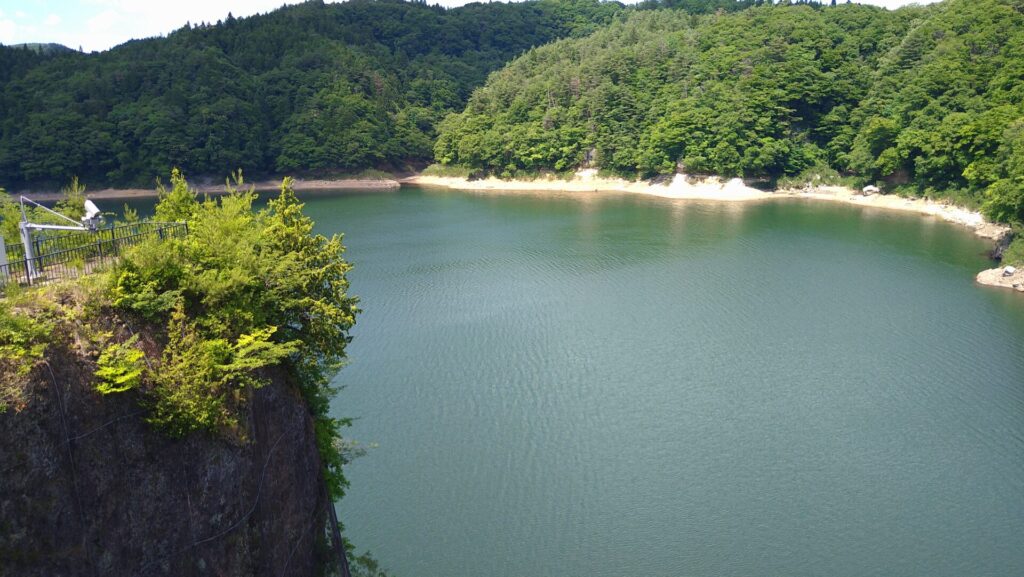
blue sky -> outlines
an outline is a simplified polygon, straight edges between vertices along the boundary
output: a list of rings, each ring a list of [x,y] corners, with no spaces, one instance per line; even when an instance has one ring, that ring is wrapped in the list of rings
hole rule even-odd
[[[5,0],[0,0],[0,44],[12,44],[26,42],[56,42],[76,49],[80,47],[86,51],[103,50],[131,39],[161,35],[179,28],[187,22],[214,22],[223,18],[230,12],[237,17],[270,11],[290,2],[282,0]],[[907,0],[860,0],[861,2],[894,8],[911,2]],[[427,0],[433,3],[454,7],[468,2],[459,0]],[[935,0],[922,0],[917,3],[928,3]]]

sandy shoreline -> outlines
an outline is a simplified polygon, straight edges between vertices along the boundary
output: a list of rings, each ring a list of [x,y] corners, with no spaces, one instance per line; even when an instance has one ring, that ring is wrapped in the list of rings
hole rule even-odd
[[[307,180],[295,178],[293,188],[298,192],[333,190],[397,190],[400,186],[399,181],[392,179],[341,179],[337,180],[319,179]],[[157,193],[154,188],[146,189],[120,189],[109,188],[97,190],[87,190],[85,195],[94,200],[150,198],[156,197]],[[266,180],[253,183],[246,183],[243,188],[247,188],[251,185],[258,192],[280,190],[281,180],[277,180]],[[37,201],[55,201],[62,198],[62,194],[57,192],[33,193],[29,192],[23,195]],[[216,185],[199,185],[194,187],[199,193],[215,195],[226,193],[224,184]]]
[[[476,180],[461,178],[417,175],[400,180],[404,184],[481,191],[586,192],[615,192],[650,195],[665,198],[736,202],[766,199],[774,195],[747,186],[738,178],[725,181],[715,178],[691,180],[679,174],[670,182],[658,184],[642,181],[629,181],[624,179],[598,177],[595,170],[580,170],[572,180],[543,179],[529,180],[503,180],[492,177]]]
[[[480,191],[614,192],[650,195],[665,198],[736,202],[761,201],[789,198],[798,198],[838,202],[867,207],[920,213],[972,228],[979,236],[999,241],[1010,231],[1009,227],[988,223],[979,212],[925,199],[910,199],[893,195],[874,194],[866,195],[850,188],[834,186],[823,186],[801,189],[784,189],[768,192],[746,186],[738,177],[724,182],[718,178],[694,179],[678,174],[668,183],[637,182],[614,178],[598,178],[593,171],[580,171],[573,180],[540,179],[529,181],[509,181],[492,178],[471,181],[463,178],[426,176],[420,175],[402,179],[403,184]]]
[[[822,186],[766,192],[746,186],[739,178],[723,182],[718,178],[694,179],[677,174],[670,182],[658,183],[629,181],[622,179],[597,177],[595,170],[579,171],[572,180],[545,179],[512,181],[490,178],[470,181],[464,178],[416,175],[401,180],[403,184],[477,191],[546,192],[612,192],[651,195],[663,198],[733,202],[770,201],[780,199],[795,198],[834,202],[887,210],[910,212],[933,217],[970,228],[977,236],[991,240],[997,244],[1005,242],[1011,233],[1010,227],[989,222],[977,211],[925,199],[911,199],[893,195],[867,194],[846,187]],[[980,272],[975,279],[979,284],[1014,289],[1024,292],[1024,271],[1009,277],[1002,277],[1002,267]]]

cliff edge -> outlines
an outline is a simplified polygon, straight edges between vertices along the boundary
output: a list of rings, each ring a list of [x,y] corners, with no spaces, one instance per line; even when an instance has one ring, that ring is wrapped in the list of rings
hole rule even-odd
[[[255,391],[244,419],[247,440],[231,441],[197,433],[182,439],[169,438],[146,423],[136,395],[101,397],[93,386],[94,365],[68,348],[55,345],[31,375],[24,409],[0,413],[0,576],[197,575],[316,575],[326,554],[324,529],[330,503],[326,497],[310,412],[300,394],[286,382],[283,371],[270,371],[268,384]]]

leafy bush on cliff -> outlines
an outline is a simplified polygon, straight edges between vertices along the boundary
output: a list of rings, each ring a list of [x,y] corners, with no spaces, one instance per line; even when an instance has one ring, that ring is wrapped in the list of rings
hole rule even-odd
[[[120,261],[109,270],[96,270],[80,279],[24,288],[8,283],[0,300],[0,411],[20,409],[30,401],[26,393],[30,372],[45,365],[47,348],[53,346],[66,362],[84,363],[96,359],[94,388],[102,395],[127,395],[141,403],[145,420],[169,435],[209,434],[245,442],[250,432],[243,429],[253,392],[273,377],[282,377],[300,391],[311,414],[328,497],[337,501],[348,486],[341,467],[362,452],[356,444],[342,440],[341,430],[350,420],[330,417],[331,378],[341,365],[357,311],[357,299],[348,295],[347,264],[340,236],[315,235],[312,220],[305,216],[287,178],[264,210],[254,210],[255,193],[243,189],[240,172],[226,197],[200,200],[180,171],[172,172],[170,187],[161,191],[156,214],[186,219],[191,233],[185,237],[155,239],[122,250]],[[352,563],[357,575],[370,559],[364,556]],[[386,575],[373,563],[372,575]]]
[[[47,346],[51,340],[54,327],[49,304],[30,293],[24,294],[15,289],[6,291],[5,298],[0,300],[0,412],[20,406],[25,400],[23,387],[29,372],[42,359]]]
[[[277,327],[266,327],[249,334],[240,335],[235,341],[203,334],[185,314],[183,302],[179,302],[171,316],[168,328],[168,342],[159,363],[147,374],[152,386],[150,393],[152,411],[147,420],[174,435],[181,436],[197,430],[235,429],[238,425],[238,416],[244,407],[248,392],[264,385],[264,381],[254,376],[254,371],[269,366],[274,366],[297,351],[297,342],[275,342],[271,339]]]
[[[316,432],[332,495],[341,496],[345,482],[340,470],[347,457],[335,449],[346,421],[329,417],[330,379],[342,363],[357,310],[356,299],[347,295],[349,270],[340,236],[327,237],[313,233],[313,221],[305,216],[287,178],[278,194],[263,210],[253,210],[254,192],[244,190],[240,173],[226,196],[200,201],[178,170],[171,175],[171,189],[162,191],[155,212],[165,218],[179,217],[188,221],[189,233],[185,238],[153,239],[126,251],[109,276],[108,295],[113,305],[154,325],[167,327],[167,339],[160,359],[152,359],[153,368],[144,370],[142,392],[151,409],[149,421],[178,436],[199,430],[241,434],[236,424],[251,391],[260,386],[259,369],[284,364],[316,416]]]
[[[101,353],[97,361],[97,369],[95,375],[99,381],[95,388],[102,394],[108,394],[119,393],[138,388],[141,383],[144,369],[144,352],[137,347],[138,336],[134,335],[125,342],[108,345]]]
[[[1018,233],[1016,237],[1007,248],[1004,252],[1002,258],[1002,263],[1005,265],[1011,265],[1019,268],[1024,266],[1024,236]]]
[[[342,449],[340,430],[349,421],[328,416],[333,391],[328,382],[341,365],[357,311],[357,299],[347,295],[349,270],[340,236],[327,237],[313,233],[313,221],[304,215],[288,178],[265,209],[253,210],[255,192],[243,189],[240,171],[226,196],[201,201],[179,170],[172,171],[169,190],[160,186],[156,214],[163,219],[188,221],[189,235],[181,238],[153,238],[123,252],[120,261],[108,272],[99,272],[73,282],[23,290],[15,285],[6,286],[0,309],[0,409],[21,404],[23,379],[41,357],[58,324],[83,353],[97,355],[96,390],[106,395],[136,391],[149,410],[148,421],[175,436],[200,430],[244,438],[237,425],[253,390],[265,384],[260,371],[273,366],[285,367],[315,416],[315,430],[331,496],[340,498],[346,482],[340,470],[352,453]],[[142,346],[136,336],[118,341],[117,319],[143,322],[160,345],[156,353]],[[0,202],[0,216],[17,213],[16,204]],[[82,194],[76,179],[66,191],[69,198]]]
[[[158,177],[157,182],[157,194],[158,200],[155,210],[155,220],[163,222],[180,222],[190,220],[194,215],[198,207],[196,191],[190,187],[184,175],[180,169],[176,167],[171,170],[170,180],[171,188],[167,189]]]

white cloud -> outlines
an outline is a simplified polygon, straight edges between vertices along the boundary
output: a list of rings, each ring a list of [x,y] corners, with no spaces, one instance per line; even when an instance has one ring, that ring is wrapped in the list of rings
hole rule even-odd
[[[101,50],[135,38],[142,38],[163,35],[180,28],[187,23],[212,22],[225,19],[229,12],[238,17],[251,15],[260,12],[267,12],[280,7],[283,0],[248,0],[240,7],[238,0],[181,0],[174,2],[140,2],[128,0],[91,0],[89,3],[100,9],[100,13],[87,21],[88,34],[80,38],[79,43],[88,50]]]
[[[868,0],[862,3],[872,4],[892,9],[911,4],[922,4],[920,5],[929,4],[934,2],[937,0]]]
[[[165,35],[183,26],[188,22],[195,24],[201,22],[213,23],[225,19],[229,12],[238,18],[271,11],[295,0],[184,0],[168,1],[146,0],[79,0],[65,3],[39,2],[35,14],[26,14],[24,10],[19,10],[12,15],[0,13],[0,43],[11,44],[26,42],[57,42],[73,48],[81,47],[87,51],[104,50],[133,39]]]
[[[118,26],[123,23],[124,19],[121,14],[113,10],[106,10],[90,18],[85,23],[85,29],[89,37],[100,39],[113,39],[118,36],[119,28],[123,29],[125,26]]]
[[[17,26],[12,20],[4,19],[0,14],[0,42],[4,42],[4,39],[15,37]]]

